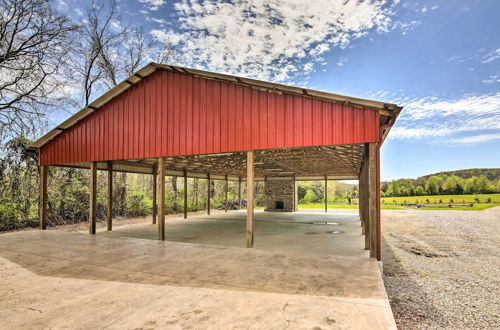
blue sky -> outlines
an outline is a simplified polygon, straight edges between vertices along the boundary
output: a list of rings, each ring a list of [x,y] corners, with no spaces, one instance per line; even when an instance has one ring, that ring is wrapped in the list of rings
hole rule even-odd
[[[203,69],[310,87],[331,92],[397,103],[405,107],[382,149],[382,180],[405,177],[416,177],[438,171],[477,167],[500,167],[500,19],[500,0],[439,1],[345,1],[321,0],[313,1],[285,0],[228,1],[120,0],[119,7],[124,24],[140,27],[159,40],[174,43],[185,56],[180,64]],[[76,20],[84,20],[81,14],[85,1],[59,0],[56,5]]]

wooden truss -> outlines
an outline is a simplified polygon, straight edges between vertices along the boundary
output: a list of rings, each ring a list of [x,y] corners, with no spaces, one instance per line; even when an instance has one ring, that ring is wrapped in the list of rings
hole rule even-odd
[[[359,175],[364,151],[364,144],[354,144],[350,145],[324,146],[298,148],[263,150],[255,150],[255,176],[258,181],[268,177],[288,177],[295,176],[297,180],[309,180],[321,179],[326,176],[330,179],[357,179]],[[232,152],[230,153],[165,157],[165,163],[166,175],[174,175],[183,176],[186,170],[188,177],[206,178],[209,172],[213,179],[224,179],[227,175],[231,181],[246,177],[247,161],[246,152]],[[111,163],[113,171],[136,173],[152,174],[159,161],[156,158],[135,160],[125,160],[97,163],[97,168],[101,170],[107,170]],[[90,167],[88,163],[67,164],[66,166],[86,168]]]

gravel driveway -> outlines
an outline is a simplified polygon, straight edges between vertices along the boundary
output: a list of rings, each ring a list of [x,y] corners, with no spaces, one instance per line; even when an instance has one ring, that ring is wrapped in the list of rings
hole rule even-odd
[[[500,323],[500,206],[482,211],[437,211],[415,210],[384,210],[382,215],[383,231],[383,246],[384,280],[399,329],[432,328],[446,328],[453,329],[474,328],[499,329]]]

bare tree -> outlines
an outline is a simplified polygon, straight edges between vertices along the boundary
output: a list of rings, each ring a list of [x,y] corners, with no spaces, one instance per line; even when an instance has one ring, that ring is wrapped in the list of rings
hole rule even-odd
[[[108,63],[109,57],[104,55],[104,52],[110,52],[119,48],[125,29],[120,26],[120,17],[118,14],[116,2],[114,0],[109,2],[93,1],[90,5],[88,9],[85,23],[80,26],[80,37],[72,53],[71,62],[74,71],[73,78],[81,82],[84,105],[88,105],[99,84],[105,84],[107,88],[111,88],[117,85],[117,72],[113,71],[113,63]]]
[[[154,51],[151,57],[155,62],[165,64],[176,64],[182,61],[183,57],[182,53],[178,51],[177,43],[175,43],[171,37],[167,37],[162,40],[155,39],[153,42],[153,47]]]
[[[63,81],[60,79],[63,63],[62,59],[66,57],[68,50],[67,45],[70,35],[77,28],[65,16],[53,10],[47,0],[0,0],[0,141],[8,135],[25,134],[33,128],[33,124],[41,118],[50,107],[58,106],[65,99],[61,93]]]

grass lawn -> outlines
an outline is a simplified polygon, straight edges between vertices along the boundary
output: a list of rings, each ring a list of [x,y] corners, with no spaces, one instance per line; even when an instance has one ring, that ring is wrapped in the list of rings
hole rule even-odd
[[[450,203],[450,199],[455,203],[474,203],[476,198],[478,198],[480,203],[486,203],[488,199],[491,199],[491,203],[500,203],[500,194],[472,194],[468,195],[446,195],[424,196],[418,196],[396,197],[382,197],[381,200],[382,203],[393,203],[394,200],[397,203],[404,203],[405,201],[408,203],[439,203],[440,199],[444,203]],[[429,202],[426,201],[429,200]]]
[[[471,194],[469,195],[446,195],[424,196],[390,197],[385,197],[381,198],[381,209],[407,209],[430,210],[457,210],[478,211],[497,206],[500,206],[500,194]],[[298,210],[315,209],[324,209],[324,203],[319,203],[317,204],[298,204]],[[335,204],[329,204],[327,208],[336,209],[357,209],[359,205]],[[412,204],[417,203],[428,205],[424,208],[419,208],[411,206],[402,206],[401,203],[408,203]],[[447,207],[450,203],[457,206],[451,208]],[[463,204],[473,204],[473,206],[458,206]],[[477,197],[480,203],[474,202]],[[491,202],[486,202],[491,198]]]
[[[427,210],[462,210],[477,211],[482,210],[496,206],[500,206],[500,194],[471,194],[467,195],[445,195],[423,196],[390,197],[385,197],[381,198],[381,202],[390,204],[397,203],[395,204],[408,203],[412,204],[417,203],[421,203],[426,204],[426,207],[420,209]],[[457,205],[469,204],[473,204],[473,207],[465,206],[461,207],[459,206],[450,208],[446,206],[450,204]],[[476,197],[479,201],[479,203],[475,203]],[[417,208],[415,207],[407,207],[410,208]]]
[[[330,209],[358,209],[358,205],[356,204],[352,205],[342,204],[329,204],[328,207]],[[298,207],[299,210],[314,209],[324,209],[324,204],[299,204]],[[398,205],[381,205],[382,210],[383,209],[404,209],[405,207]]]

